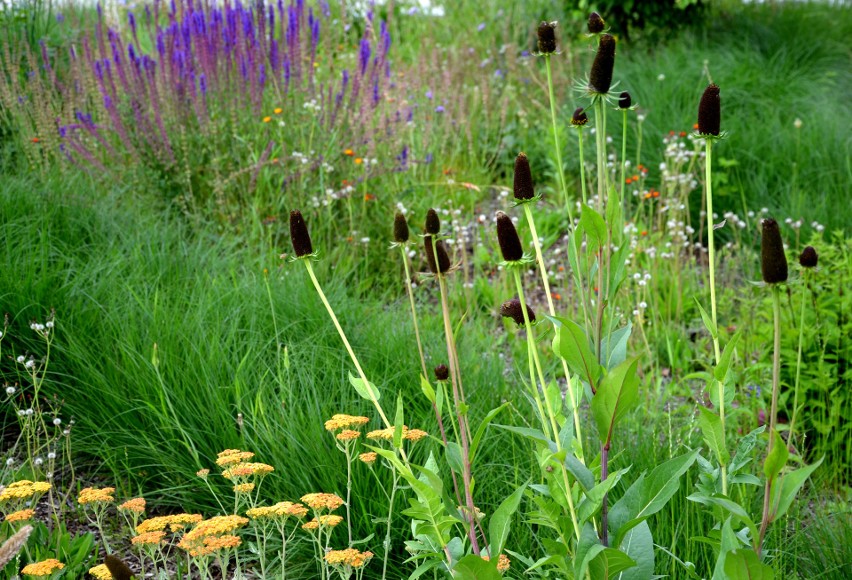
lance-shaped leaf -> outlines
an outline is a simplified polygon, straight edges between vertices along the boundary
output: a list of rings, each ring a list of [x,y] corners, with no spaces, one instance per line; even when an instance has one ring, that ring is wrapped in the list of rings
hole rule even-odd
[[[350,382],[361,397],[367,400],[374,401],[379,401],[381,394],[376,386],[368,381],[365,382],[363,379],[356,377],[350,373],[349,378]]]
[[[699,415],[698,422],[706,443],[714,453],[720,465],[727,465],[730,460],[730,455],[726,446],[724,429],[720,417],[705,407],[699,406]]]
[[[595,254],[602,245],[606,243],[607,239],[607,230],[606,223],[603,217],[593,209],[587,205],[583,205],[581,209],[580,225],[583,227],[586,233],[587,251],[591,254]]]
[[[599,362],[592,352],[589,340],[584,330],[578,324],[567,318],[549,317],[554,324],[556,332],[553,342],[553,348],[556,354],[565,360],[571,372],[579,376],[590,385],[595,388],[601,371]]]
[[[774,570],[769,566],[761,562],[759,558],[754,551],[746,548],[739,549],[730,551],[726,556],[724,567],[724,571],[728,580],[774,580],[775,576]]]
[[[824,459],[824,456],[812,465],[804,467],[783,475],[772,483],[771,489],[772,511],[772,521],[775,521],[783,516],[789,508],[798,492],[812,473],[820,466]]]
[[[786,464],[789,456],[789,452],[786,443],[777,431],[773,429],[770,433],[772,440],[772,450],[768,455],[764,463],[764,474],[768,480],[772,480],[779,474]]]
[[[637,373],[638,359],[634,358],[623,363],[606,374],[600,383],[591,403],[591,411],[598,428],[599,438],[604,442],[610,442],[615,424],[637,403],[639,379]]]
[[[652,534],[647,521],[643,521],[637,526],[631,529],[625,536],[618,548],[635,561],[636,565],[618,574],[616,580],[646,580],[653,577],[654,567],[654,546]]]
[[[528,483],[524,483],[513,493],[503,501],[491,517],[489,524],[489,550],[495,559],[503,550],[510,532],[512,519],[520,504],[523,495]]]

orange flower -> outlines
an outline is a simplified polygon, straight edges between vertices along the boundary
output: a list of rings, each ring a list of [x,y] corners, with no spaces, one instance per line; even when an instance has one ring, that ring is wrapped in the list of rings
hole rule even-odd
[[[552,291],[551,295],[553,299],[557,300],[561,300],[562,298],[561,294],[553,292]]]
[[[275,108],[273,112],[277,115],[281,114],[283,111],[283,109],[279,107],[280,108]]]
[[[367,192],[364,196],[364,201],[372,201],[376,199],[376,196],[368,193]]]
[[[354,156],[354,151],[351,149],[345,149],[344,151],[344,155],[349,156]]]
[[[354,161],[356,165],[359,165],[363,163],[363,159],[359,157],[357,159],[356,157]]]
[[[628,177],[625,181],[626,184],[631,184],[632,182],[632,178]]]
[[[272,120],[271,116],[267,116],[263,118],[263,122],[266,123],[272,122],[270,121]]]

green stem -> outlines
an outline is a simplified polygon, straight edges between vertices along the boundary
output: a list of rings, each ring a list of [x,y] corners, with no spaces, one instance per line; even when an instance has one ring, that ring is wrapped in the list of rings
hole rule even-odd
[[[605,148],[606,148],[605,136],[604,99],[601,97],[596,97],[594,102],[595,112],[595,122],[597,166],[598,173],[597,178],[598,202],[599,212],[604,215],[607,176]]]
[[[544,54],[545,59],[549,99],[551,115],[553,137],[559,178],[564,201],[569,219],[569,225],[573,228],[573,217],[569,201],[567,186],[564,173],[564,169],[562,161],[561,148],[558,133],[558,128],[556,112],[556,104],[553,85],[551,67],[551,54]]]
[[[627,109],[623,109],[623,122],[622,141],[621,164],[620,202],[622,205],[622,209],[624,209],[625,191],[625,170],[626,152],[627,130]]]
[[[579,159],[581,182],[581,188],[583,204],[587,206],[587,194],[586,175],[584,161],[583,132],[583,128],[578,126]]]
[[[797,355],[797,361],[794,388],[794,396],[793,411],[788,434],[788,442],[794,445],[794,435],[795,427],[798,411],[798,404],[799,392],[803,346],[803,341],[806,297],[803,294],[801,306]],[[805,281],[805,292],[807,292],[808,284],[807,285],[809,269],[805,268],[803,274]]]
[[[397,489],[399,478],[395,469],[393,472],[393,485],[389,499],[389,504],[387,528],[384,544],[384,559],[382,571],[382,580],[386,578],[387,567],[391,545],[392,518],[395,494]]]
[[[421,365],[421,369],[424,377],[428,377],[419,329],[414,297],[412,288],[408,257],[406,253],[406,245],[400,246],[405,272],[405,278],[407,291],[409,298],[413,324]]]

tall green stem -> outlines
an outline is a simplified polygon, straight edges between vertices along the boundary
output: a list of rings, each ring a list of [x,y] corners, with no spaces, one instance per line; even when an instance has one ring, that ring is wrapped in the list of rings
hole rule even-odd
[[[600,214],[604,214],[607,178],[606,157],[605,122],[604,100],[602,96],[595,98],[594,102],[595,114],[595,122],[597,165],[598,174],[597,179],[598,203]]]
[[[623,109],[623,120],[622,143],[621,157],[620,196],[620,204],[622,204],[622,209],[624,209],[625,192],[625,171],[626,153],[627,131],[627,109]]]
[[[795,446],[794,439],[795,426],[798,412],[798,404],[802,357],[803,349],[803,342],[805,315],[806,296],[803,295],[801,305],[797,357],[796,372],[794,386],[794,394],[793,411],[788,434],[788,442]],[[803,292],[807,293],[809,268],[804,268],[803,274],[805,281],[805,288]]]
[[[569,219],[569,223],[573,228],[573,217],[570,205],[561,152],[561,146],[558,134],[558,126],[557,122],[555,98],[552,78],[551,65],[551,54],[544,54],[545,59],[551,117],[554,146],[556,157],[558,173],[564,202]]]
[[[583,131],[583,127],[578,127],[579,162],[581,179],[581,186],[582,200],[584,205],[587,205],[587,193],[586,176],[584,160]]]
[[[384,542],[384,558],[382,572],[382,580],[385,580],[386,576],[388,562],[391,545],[392,516],[395,496],[399,480],[396,470],[393,470],[393,485],[389,499],[389,506],[387,526],[386,534]]]
[[[405,245],[401,245],[400,248],[402,256],[405,272],[406,287],[409,298],[413,324],[421,365],[421,369],[424,377],[428,377],[419,329],[411,280],[409,263]]]

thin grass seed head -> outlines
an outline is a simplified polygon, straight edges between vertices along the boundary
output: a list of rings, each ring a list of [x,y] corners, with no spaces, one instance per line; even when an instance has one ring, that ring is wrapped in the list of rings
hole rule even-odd
[[[705,90],[700,100],[698,114],[698,133],[702,135],[707,135],[720,136],[720,90],[718,86],[714,84],[710,84]]]
[[[539,24],[537,31],[538,39],[538,51],[542,54],[551,54],[557,51],[557,44],[555,30],[557,23],[556,21],[549,22],[543,21]]]
[[[807,268],[815,268],[818,264],[818,255],[815,249],[811,246],[806,246],[802,252],[799,257],[799,262],[802,267]]]
[[[572,115],[571,124],[576,127],[580,127],[585,126],[588,122],[588,117],[583,107],[577,107]]]
[[[788,278],[788,266],[778,223],[773,218],[767,218],[762,221],[761,252],[761,266],[763,279],[766,284],[774,284],[786,282]]]
[[[607,94],[611,86],[612,82],[615,55],[616,51],[616,40],[611,34],[601,34],[599,46],[592,66],[589,81],[589,90],[593,93],[603,95]]]
[[[433,274],[445,273],[449,271],[451,267],[450,259],[443,241],[440,240],[433,244],[433,236],[427,235],[424,239],[424,245],[428,267]],[[437,265],[435,259],[435,254],[437,254]]]
[[[605,22],[598,12],[592,12],[588,18],[588,27],[589,33],[594,34],[599,34],[604,31],[605,27]]]
[[[435,235],[439,234],[441,226],[439,217],[436,211],[431,207],[427,212],[425,222],[424,230],[426,234]]]
[[[515,298],[503,303],[500,308],[500,313],[502,317],[511,318],[514,322],[520,326],[524,326],[525,322],[523,314],[523,308],[519,299]],[[527,313],[531,324],[536,321],[535,311],[527,304]]]
[[[534,199],[534,188],[529,161],[525,153],[522,152],[517,155],[514,166],[514,174],[513,189],[514,197],[520,201]]]
[[[313,254],[312,244],[308,229],[300,211],[294,209],[290,214],[290,229],[291,239],[295,254],[299,258]]]
[[[447,381],[449,378],[449,370],[447,366],[443,364],[439,364],[441,365],[436,366],[434,370],[435,377],[437,381]]]
[[[624,110],[629,109],[632,105],[632,100],[631,96],[628,91],[624,91],[620,94],[618,104],[619,108]]]
[[[401,212],[397,212],[394,219],[393,233],[395,242],[401,244],[408,242],[410,235],[409,228],[405,216]]]
[[[523,259],[523,248],[514,224],[509,216],[502,211],[498,211],[496,215],[496,222],[498,242],[500,247],[503,258],[506,262],[516,262]]]
[[[30,525],[25,525],[14,534],[7,539],[0,547],[0,569],[4,568],[6,564],[16,557],[26,544],[28,539],[34,528]]]
[[[120,559],[113,555],[107,555],[104,563],[109,570],[115,580],[129,580],[133,578],[133,574],[129,567]]]

